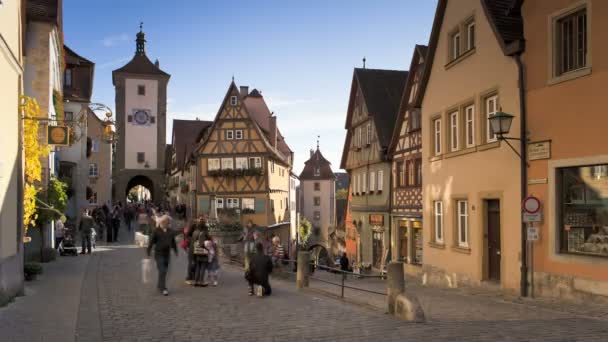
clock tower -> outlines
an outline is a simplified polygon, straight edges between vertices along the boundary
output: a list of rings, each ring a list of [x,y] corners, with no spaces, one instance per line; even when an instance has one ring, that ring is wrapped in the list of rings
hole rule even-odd
[[[136,36],[136,51],[134,57],[124,66],[112,72],[112,78],[115,89],[115,101],[116,125],[118,136],[113,174],[113,197],[115,201],[121,201],[125,203],[128,191],[139,184],[145,187],[151,192],[152,201],[159,202],[164,198],[163,190],[165,159],[166,125],[166,91],[170,75],[160,69],[158,61],[152,63],[146,55],[145,48],[145,35],[140,24],[140,30]]]

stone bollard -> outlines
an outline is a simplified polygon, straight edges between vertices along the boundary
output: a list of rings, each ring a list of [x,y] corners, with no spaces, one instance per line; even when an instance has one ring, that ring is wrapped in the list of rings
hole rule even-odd
[[[299,251],[297,258],[297,270],[296,285],[297,289],[301,289],[309,286],[309,280],[308,276],[309,270],[309,260],[310,256],[309,252],[305,251]]]
[[[390,262],[387,268],[387,305],[389,314],[394,314],[396,301],[397,296],[405,292],[405,285],[404,268],[402,262]]]

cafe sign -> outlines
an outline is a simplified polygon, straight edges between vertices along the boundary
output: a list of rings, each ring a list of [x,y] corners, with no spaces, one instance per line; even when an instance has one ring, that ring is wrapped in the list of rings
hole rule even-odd
[[[369,224],[375,226],[384,226],[384,215],[380,214],[370,214],[369,217]]]
[[[47,136],[48,140],[47,141],[49,145],[62,146],[69,146],[69,128],[66,126],[48,126]]]

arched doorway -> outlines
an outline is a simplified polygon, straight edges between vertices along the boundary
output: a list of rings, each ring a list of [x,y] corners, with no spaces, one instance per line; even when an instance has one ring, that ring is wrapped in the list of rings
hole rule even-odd
[[[149,178],[145,176],[141,175],[137,175],[129,180],[125,189],[125,194],[127,202],[138,202],[142,201],[151,200],[154,198],[154,182]]]

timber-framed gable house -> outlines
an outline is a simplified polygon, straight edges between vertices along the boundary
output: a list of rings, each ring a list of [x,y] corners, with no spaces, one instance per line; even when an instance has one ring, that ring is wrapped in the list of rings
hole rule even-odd
[[[403,71],[356,68],[353,77],[345,127],[347,132],[340,168],[347,170],[351,179],[350,186],[351,199],[349,203],[353,222],[357,231],[357,262],[362,268],[372,267],[378,270],[385,265],[389,248],[390,206],[390,179],[391,163],[387,154],[404,86],[408,73]]]
[[[391,255],[392,260],[397,260],[416,265],[422,265],[423,234],[422,229],[422,154],[421,113],[420,108],[415,106],[415,100],[419,94],[419,86],[425,63],[427,46],[421,45],[416,45],[411,62],[408,77],[403,94],[389,152],[392,163],[391,202],[392,244],[393,248]]]
[[[255,89],[249,92],[247,87],[237,88],[236,84],[232,82],[211,127],[202,138],[197,149],[198,180],[197,185],[198,214],[209,214],[212,207],[210,202],[214,200],[219,218],[230,218],[244,225],[251,221],[254,225],[269,228],[289,227],[289,182],[293,161],[293,153],[278,129],[276,117],[269,110],[260,92]],[[277,230],[277,235],[284,235]]]

